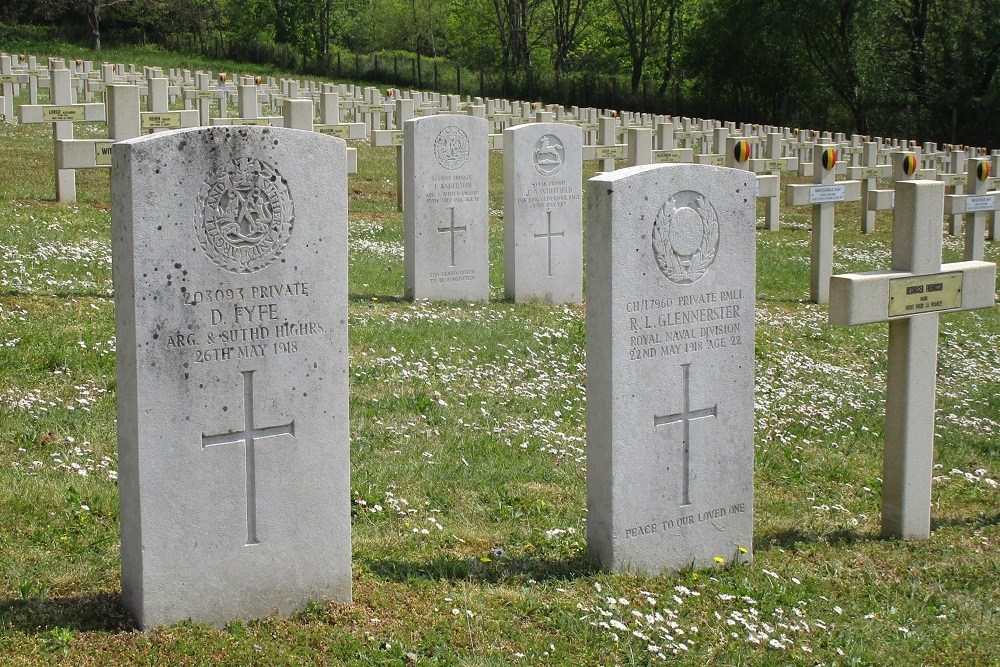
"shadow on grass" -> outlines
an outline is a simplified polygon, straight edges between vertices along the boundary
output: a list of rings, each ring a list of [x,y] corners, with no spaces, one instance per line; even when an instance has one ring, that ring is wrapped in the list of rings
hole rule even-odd
[[[553,559],[542,556],[535,558],[502,558],[485,563],[475,558],[462,559],[449,556],[441,556],[426,561],[414,562],[391,559],[374,560],[366,563],[366,568],[375,575],[405,583],[415,581],[437,581],[441,580],[464,581],[493,584],[524,581],[569,580],[597,573],[600,569],[581,555],[567,559]]]
[[[952,518],[932,518],[931,523],[931,530],[934,531],[940,528],[955,527],[967,527],[976,529],[1000,525],[1000,513],[996,513],[991,515],[981,515],[968,517]]]
[[[351,292],[349,295],[349,301],[354,302],[359,302],[370,303],[374,301],[381,303],[398,303],[409,302],[410,300],[406,299],[400,294],[366,294]]]
[[[81,632],[99,631],[118,632],[136,629],[133,619],[122,605],[120,596],[105,593],[72,597],[19,599],[0,599],[0,628],[8,628],[28,634],[38,634],[56,628],[66,628]]]
[[[861,542],[872,542],[887,539],[877,534],[865,533],[854,530],[843,529],[827,533],[806,532],[796,528],[778,530],[774,532],[755,535],[754,540],[754,551],[759,552],[776,548],[789,549],[794,549],[800,545],[821,543],[836,546],[849,546]]]

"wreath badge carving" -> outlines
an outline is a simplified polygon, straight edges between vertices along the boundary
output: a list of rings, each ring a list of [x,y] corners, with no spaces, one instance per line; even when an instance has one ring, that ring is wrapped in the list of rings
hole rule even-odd
[[[655,218],[652,235],[652,248],[657,265],[665,277],[676,284],[691,284],[697,282],[715,262],[719,245],[719,223],[715,209],[702,194],[692,191],[681,191],[670,197],[660,209]]]
[[[291,194],[285,180],[273,166],[252,157],[234,160],[207,178],[198,195],[197,205],[201,215],[195,218],[196,231],[200,244],[210,259],[221,268],[234,273],[253,273],[271,264],[282,254],[292,231],[294,212]]]

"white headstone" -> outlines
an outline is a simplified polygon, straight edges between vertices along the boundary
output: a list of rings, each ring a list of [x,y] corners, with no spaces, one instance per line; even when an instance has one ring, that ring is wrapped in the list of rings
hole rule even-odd
[[[404,257],[405,297],[412,299],[455,300],[487,300],[489,296],[488,211],[488,123],[484,119],[460,115],[438,115],[404,121]]]
[[[582,208],[582,129],[563,123],[529,123],[504,130],[504,272],[506,297],[517,302],[540,301],[548,303],[578,303],[582,301],[583,260]]]
[[[346,142],[292,129],[220,127],[170,131],[116,144],[113,150],[112,219],[117,341],[118,420],[124,601],[143,628],[191,619],[216,624],[302,608],[310,599],[351,600],[347,347]]]
[[[752,550],[755,257],[755,176],[751,172],[703,165],[667,165],[626,168],[588,181],[587,296],[587,376],[588,549],[594,559],[608,569],[654,572],[749,558]]]

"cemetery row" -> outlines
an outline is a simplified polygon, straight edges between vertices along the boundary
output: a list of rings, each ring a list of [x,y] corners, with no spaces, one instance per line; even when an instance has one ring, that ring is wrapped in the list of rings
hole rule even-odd
[[[172,128],[223,125],[267,125],[312,130],[350,140],[370,140],[374,146],[397,146],[397,202],[402,211],[407,169],[417,169],[417,152],[404,148],[403,125],[414,117],[466,115],[485,119],[462,150],[505,149],[505,293],[515,301],[578,302],[582,299],[581,160],[599,160],[604,171],[613,170],[621,157],[628,166],[681,161],[732,167],[755,172],[754,195],[765,200],[765,224],[770,231],[779,228],[780,174],[791,171],[814,179],[814,185],[787,185],[785,204],[812,207],[810,299],[817,303],[827,303],[834,256],[834,211],[838,202],[861,201],[861,230],[873,232],[876,212],[894,207],[894,189],[877,189],[878,180],[932,179],[944,182],[949,192],[946,208],[951,235],[960,234],[964,217],[965,260],[982,261],[985,241],[995,239],[1000,225],[997,168],[1000,156],[970,157],[986,151],[926,144],[922,149],[905,142],[828,135],[804,131],[668,118],[553,106],[550,111],[533,111],[536,105],[499,100],[462,101],[459,97],[390,91],[386,99],[378,89],[243,76],[235,87],[223,73],[216,84],[210,72],[173,71],[167,76],[159,69],[105,64],[97,72],[89,61],[77,61],[68,68],[54,58],[45,69],[33,57],[0,56],[5,113],[9,118],[18,86],[28,83],[31,104],[19,107],[20,122],[53,124],[57,198],[63,202],[75,201],[75,169],[109,166],[112,142]],[[424,213],[415,202],[462,204],[462,200],[417,193],[407,211],[408,229],[437,225],[436,234],[407,234],[405,293],[408,298],[487,299],[485,172],[480,183],[463,184],[481,200]],[[73,121],[107,120],[108,140],[73,140]],[[536,125],[535,146],[515,146],[508,129]],[[527,151],[532,149],[537,181],[515,182]],[[435,257],[446,251],[450,260],[446,270],[426,269],[421,253]],[[437,182],[434,194],[462,192],[463,183]],[[38,90],[48,88],[51,105],[38,105]],[[348,149],[349,173],[357,172],[356,150]],[[81,93],[86,101],[102,93],[106,103],[75,102]],[[228,116],[230,97],[237,100],[238,116]],[[185,109],[171,111],[171,101],[183,101]],[[527,222],[532,208],[542,225]],[[264,115],[267,108],[281,110],[281,116]],[[360,122],[340,122],[347,115]]]
[[[111,149],[113,242],[123,586],[125,602],[144,628],[187,619],[219,623],[300,608],[310,599],[351,600],[351,558],[347,314],[347,177],[351,164],[345,139],[268,126],[217,126],[120,139]],[[709,164],[641,165],[600,174],[587,185],[587,539],[591,557],[608,569],[654,573],[752,558],[756,197],[765,187],[750,168],[751,139],[726,136],[726,167]],[[938,313],[994,306],[996,266],[976,258],[941,266],[945,182],[896,179],[891,270],[823,278],[834,204],[860,194],[859,181],[834,182],[839,161],[836,144],[812,145],[814,185],[789,188],[788,200],[814,206],[814,300],[830,300],[830,322],[847,325],[889,321],[889,377],[882,527],[886,536],[929,537]],[[404,122],[401,145],[405,292],[410,299],[488,299],[486,178],[491,121],[469,113],[424,115]],[[504,128],[505,288],[513,299],[579,303],[583,277],[582,192],[583,128],[542,119]],[[294,129],[313,123],[311,99],[284,98],[282,124]],[[118,91],[138,86],[107,86],[109,127],[119,106]],[[894,155],[900,173],[915,175],[915,152]],[[986,182],[988,161],[974,161],[976,180]],[[54,92],[69,69],[52,68]],[[629,129],[632,152],[644,128]]]

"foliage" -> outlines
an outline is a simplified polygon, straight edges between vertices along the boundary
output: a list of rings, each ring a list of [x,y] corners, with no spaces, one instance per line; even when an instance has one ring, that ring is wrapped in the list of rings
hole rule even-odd
[[[415,86],[435,81],[427,58],[444,58],[467,70],[482,70],[481,80],[497,84],[483,93],[650,111],[981,145],[1000,145],[1000,131],[990,117],[1000,98],[1000,0],[664,0],[147,0],[8,0],[0,9],[0,22],[60,26],[70,38],[116,44],[155,42],[199,50],[212,55],[272,62],[306,72],[333,74],[336,56],[406,50]]]

